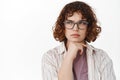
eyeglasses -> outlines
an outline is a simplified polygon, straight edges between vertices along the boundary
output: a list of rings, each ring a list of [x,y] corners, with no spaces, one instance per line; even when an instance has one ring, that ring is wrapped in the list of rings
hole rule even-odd
[[[81,20],[75,23],[71,20],[68,20],[64,21],[64,24],[67,29],[73,29],[75,25],[76,23],[78,28],[78,29],[83,30],[88,26],[88,22],[85,20]]]

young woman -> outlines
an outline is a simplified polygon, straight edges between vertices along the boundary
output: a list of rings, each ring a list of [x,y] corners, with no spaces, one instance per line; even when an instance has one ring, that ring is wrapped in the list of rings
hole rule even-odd
[[[97,38],[98,35],[101,31],[101,27],[97,25],[97,20],[94,12],[93,12],[91,7],[87,4],[83,2],[79,1],[75,1],[66,5],[65,6],[62,10],[56,22],[53,32],[54,37],[56,40],[61,42],[61,45],[58,46],[53,49],[50,50],[43,55],[42,60],[42,70],[43,80],[115,80],[115,75],[114,73],[112,61],[106,53],[106,52],[100,49],[98,49],[88,44],[92,41],[93,43]]]

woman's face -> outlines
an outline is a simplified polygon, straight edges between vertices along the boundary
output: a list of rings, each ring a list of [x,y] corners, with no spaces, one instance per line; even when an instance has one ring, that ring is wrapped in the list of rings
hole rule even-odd
[[[78,42],[84,42],[85,36],[86,38],[87,27],[88,23],[87,23],[86,19],[82,19],[82,14],[77,12],[75,12],[72,16],[67,18],[68,19],[64,22],[65,30],[65,35],[67,39],[67,41]]]

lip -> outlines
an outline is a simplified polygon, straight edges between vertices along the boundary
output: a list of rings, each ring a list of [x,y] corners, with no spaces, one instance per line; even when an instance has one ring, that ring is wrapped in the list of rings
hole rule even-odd
[[[81,35],[77,34],[71,34],[71,36],[75,37],[79,37]]]

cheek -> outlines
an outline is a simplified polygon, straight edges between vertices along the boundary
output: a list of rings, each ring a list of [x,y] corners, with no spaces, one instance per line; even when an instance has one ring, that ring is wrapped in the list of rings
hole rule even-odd
[[[80,32],[80,34],[82,37],[86,37],[87,33],[86,31],[82,31],[84,32]]]
[[[70,35],[71,31],[69,30],[65,30],[65,35],[67,39]]]
[[[65,35],[67,35],[69,33],[68,30],[65,29]]]

